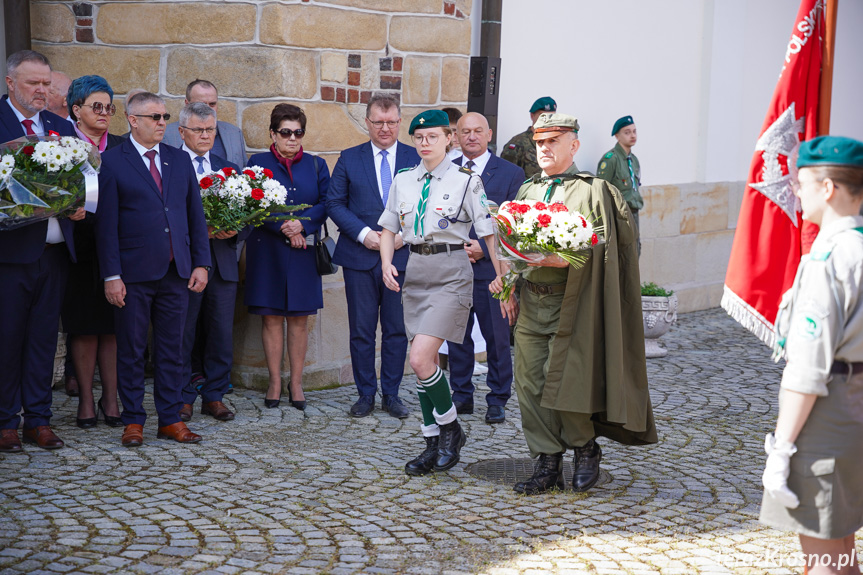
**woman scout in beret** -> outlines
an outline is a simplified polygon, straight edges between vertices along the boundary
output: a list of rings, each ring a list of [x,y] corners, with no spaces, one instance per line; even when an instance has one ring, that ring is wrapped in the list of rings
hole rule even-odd
[[[803,257],[791,289],[784,295],[776,322],[777,352],[787,358],[781,381],[778,418],[775,431],[766,437],[765,447],[768,457],[763,477],[764,492],[760,520],[771,527],[798,532],[809,575],[825,573],[860,574],[854,550],[854,534],[863,524],[863,293],[863,217],[859,216],[863,199],[863,143],[847,138],[824,136],[802,143],[798,157],[799,183],[794,190],[802,203],[803,219],[821,226],[810,253]]]
[[[411,344],[410,364],[417,376],[417,387],[423,418],[422,430],[427,446],[419,456],[406,464],[405,470],[408,475],[424,475],[433,471],[448,470],[458,462],[465,435],[459,424],[447,380],[437,363],[438,351],[444,340],[463,342],[472,302],[473,272],[464,245],[470,241],[469,234],[472,224],[478,237],[485,239],[490,253],[494,253],[493,231],[494,221],[488,212],[486,195],[480,177],[448,160],[445,152],[453,136],[446,113],[440,110],[428,110],[416,116],[408,129],[422,161],[418,166],[400,171],[394,178],[385,209],[379,219],[382,230],[380,249],[384,282],[389,289],[398,292],[397,270],[392,264],[396,234],[400,232],[410,251],[402,293],[406,333]],[[500,274],[499,262],[492,257],[496,272]]]

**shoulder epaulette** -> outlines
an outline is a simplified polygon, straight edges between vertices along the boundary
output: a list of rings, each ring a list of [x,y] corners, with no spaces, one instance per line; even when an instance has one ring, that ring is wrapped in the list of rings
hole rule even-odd
[[[461,166],[459,169],[459,171],[468,175],[472,175],[475,173],[474,172],[465,166]]]
[[[526,184],[534,181],[534,179],[532,176],[531,178],[527,178],[523,183],[524,184]]]
[[[400,169],[397,173],[400,173],[408,171],[414,169],[415,166],[411,167],[408,167]]]
[[[613,151],[610,151],[606,154],[605,154],[604,158],[608,158],[606,159],[612,158],[614,154]]]

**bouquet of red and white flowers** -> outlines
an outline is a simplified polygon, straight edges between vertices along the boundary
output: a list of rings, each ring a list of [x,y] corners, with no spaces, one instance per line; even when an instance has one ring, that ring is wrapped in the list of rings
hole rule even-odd
[[[52,137],[28,136],[0,145],[0,230],[9,230],[53,217],[67,216],[84,205],[89,196],[94,212],[98,186],[96,169],[100,164],[100,157],[95,147],[75,137]]]
[[[509,299],[519,274],[527,270],[530,263],[537,263],[551,255],[558,255],[575,267],[583,266],[589,255],[585,250],[600,242],[599,229],[595,228],[588,217],[570,210],[562,203],[547,204],[540,201],[510,201],[502,204],[493,214],[497,223],[496,235],[501,251],[500,258],[512,262],[509,271],[503,278],[504,289],[493,297],[505,301]]]
[[[309,207],[305,204],[295,205],[286,205],[287,191],[283,185],[274,178],[271,170],[252,165],[240,172],[229,167],[202,177],[199,181],[204,211],[208,226],[212,227],[214,232],[223,231],[238,231],[249,225],[256,227],[267,221],[275,221],[301,219],[289,213]]]

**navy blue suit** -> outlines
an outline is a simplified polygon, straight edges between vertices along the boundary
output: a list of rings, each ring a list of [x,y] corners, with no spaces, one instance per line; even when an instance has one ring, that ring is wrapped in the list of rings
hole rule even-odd
[[[486,381],[490,391],[486,397],[487,405],[504,406],[511,395],[513,372],[510,350],[510,332],[508,320],[502,317],[499,303],[489,291],[489,284],[495,277],[495,271],[484,241],[479,241],[485,257],[472,264],[474,275],[473,309],[479,322],[480,329],[487,346],[488,372]],[[469,403],[473,402],[474,385],[471,380],[474,366],[474,345],[470,335],[473,328],[474,317],[471,312],[466,330],[467,336],[463,343],[448,342],[448,358],[451,376],[450,381],[454,400]],[[489,159],[481,176],[488,199],[498,204],[515,199],[518,190],[526,178],[523,169],[492,154]],[[453,162],[461,166],[466,160],[463,156]],[[470,237],[476,238],[475,232],[471,228]]]
[[[368,142],[343,151],[334,169],[327,201],[327,210],[330,217],[338,226],[340,233],[333,262],[342,266],[349,317],[350,343],[353,376],[360,396],[375,396],[377,389],[377,379],[375,369],[375,354],[377,325],[380,318],[382,336],[381,351],[381,390],[384,395],[397,395],[403,374],[407,347],[401,295],[386,288],[382,279],[380,252],[368,249],[356,239],[364,227],[371,228],[370,234],[381,230],[378,221],[384,207],[375,167],[374,150]],[[399,143],[396,150],[394,172],[417,165],[420,159],[414,147]],[[393,264],[401,272],[398,278],[399,284],[403,284],[408,252],[406,245],[394,253]]]
[[[180,422],[179,413],[182,406],[183,334],[189,295],[187,284],[193,268],[211,265],[208,237],[197,179],[187,153],[164,144],[158,145],[163,189],[160,193],[146,162],[129,139],[119,146],[105,152],[99,177],[100,201],[96,216],[97,249],[102,278],[120,274],[127,291],[124,306],[115,312],[118,353],[117,362],[119,395],[123,403],[123,424],[144,424],[147,416],[143,406],[144,390],[144,353],[150,321],[153,325],[153,361],[155,368],[154,398],[160,427]]]
[[[0,317],[2,321],[0,332],[0,429],[17,429],[20,422],[19,412],[24,409],[24,428],[31,428],[50,424],[51,413],[53,371],[61,306],[68,274],[69,260],[75,258],[73,232],[75,223],[63,217],[59,222],[66,243],[46,247],[47,220],[8,231],[0,231]],[[4,95],[0,100],[0,142],[7,142],[25,136],[25,129],[7,103],[8,97]],[[41,111],[40,117],[46,136],[51,130],[63,136],[76,136],[69,122],[47,111]]]
[[[229,386],[233,355],[232,332],[236,295],[239,278],[237,258],[237,240],[247,234],[241,233],[229,239],[209,239],[212,263],[207,286],[202,293],[190,292],[188,310],[184,332],[183,357],[184,361],[183,382],[190,382],[194,364],[200,363],[200,368],[206,380],[200,390],[203,402],[221,401]],[[210,152],[210,167],[216,171],[228,166],[239,171],[238,166]],[[194,404],[199,391],[187,384],[183,392],[183,403]],[[197,363],[194,356],[196,337],[202,341],[202,359]],[[200,325],[202,332],[197,332]]]

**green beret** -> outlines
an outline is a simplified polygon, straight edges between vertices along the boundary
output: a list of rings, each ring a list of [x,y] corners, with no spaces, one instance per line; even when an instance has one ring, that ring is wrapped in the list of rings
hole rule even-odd
[[[634,124],[633,116],[625,116],[618,119],[614,124],[611,136],[615,136],[622,128]]]
[[[435,127],[449,127],[450,125],[449,119],[446,113],[441,110],[433,109],[431,110],[427,110],[417,115],[411,122],[409,129],[409,134],[412,135],[416,129]]]
[[[803,142],[798,150],[797,168],[822,165],[827,166],[846,166],[863,168],[863,142],[846,137],[828,136],[819,137]]]
[[[572,116],[560,113],[542,113],[533,126],[533,138],[535,141],[549,138],[564,132],[578,132],[579,128],[578,122],[576,118]]]
[[[555,100],[550,97],[541,97],[534,102],[530,109],[531,114],[539,111],[552,112],[556,112],[557,106]]]

